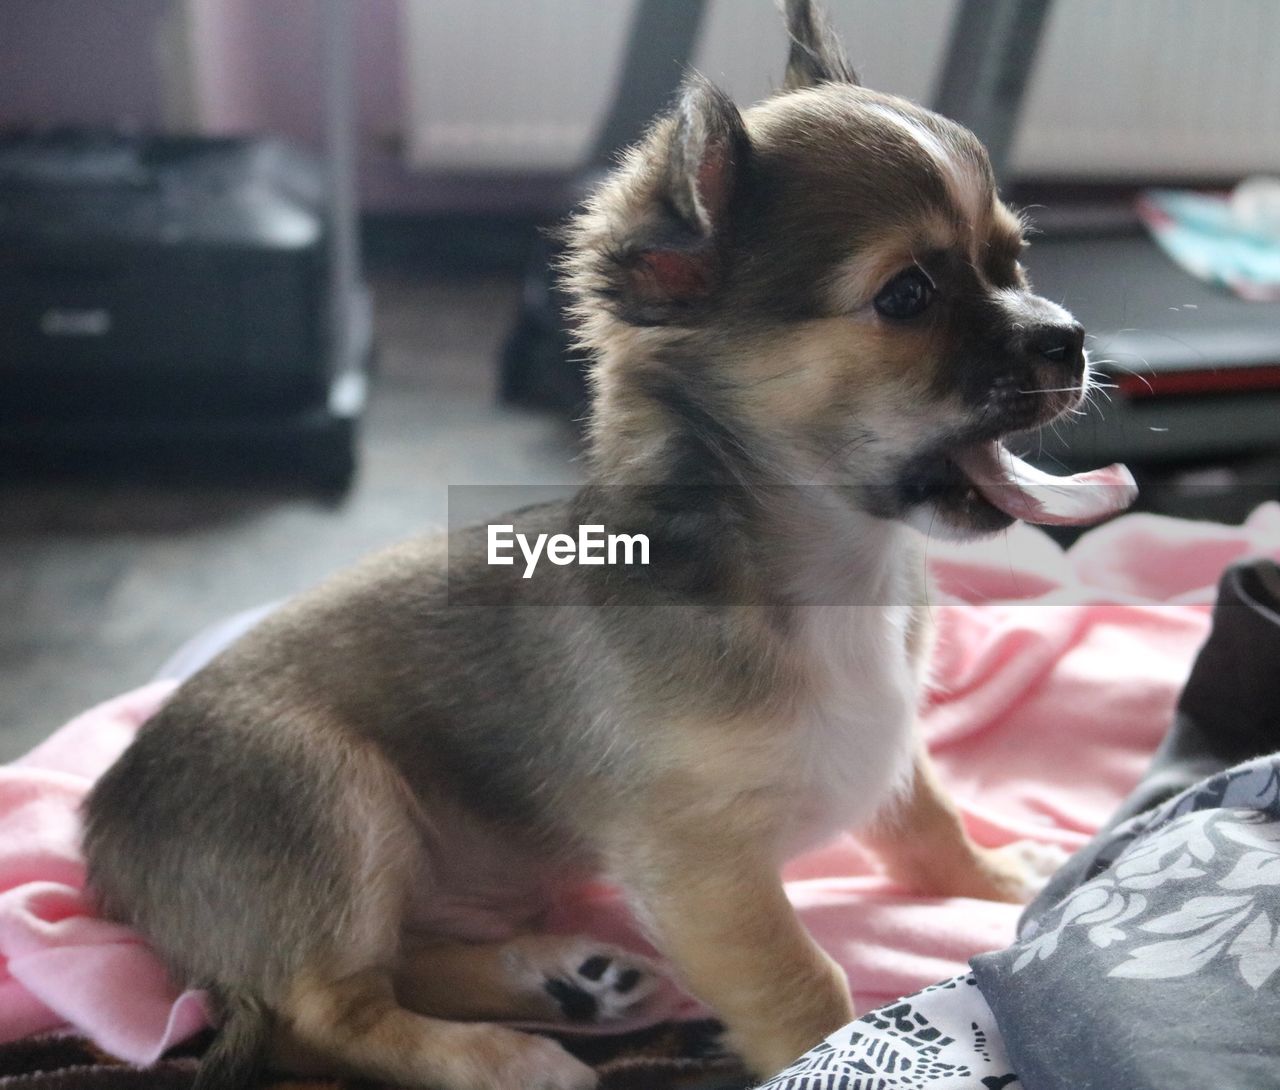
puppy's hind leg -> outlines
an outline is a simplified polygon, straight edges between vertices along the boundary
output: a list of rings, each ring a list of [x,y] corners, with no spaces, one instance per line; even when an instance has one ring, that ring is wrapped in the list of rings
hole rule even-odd
[[[338,979],[306,973],[293,986],[280,1011],[281,1025],[275,1052],[279,1064],[297,1070],[322,1069],[384,1080],[402,1086],[435,1090],[589,1090],[598,1082],[593,1070],[572,1057],[553,1041],[488,1024],[449,1022],[416,1014],[399,1005],[389,972],[371,969]]]
[[[310,951],[275,998],[276,1028],[275,1059],[286,1067],[339,1072],[429,1090],[585,1090],[596,1085],[596,1074],[552,1041],[487,1024],[445,1021],[408,1010],[395,993],[394,968],[401,956],[407,886],[417,877],[420,860],[414,813],[416,803],[393,768],[371,749],[347,754],[341,806],[351,837],[353,865],[340,927]]]

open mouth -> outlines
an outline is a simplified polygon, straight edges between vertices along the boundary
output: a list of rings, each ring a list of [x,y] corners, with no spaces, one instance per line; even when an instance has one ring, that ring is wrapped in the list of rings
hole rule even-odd
[[[1056,476],[1038,469],[1009,451],[1000,440],[988,439],[932,454],[926,465],[918,465],[903,480],[902,497],[912,506],[928,503],[945,519],[960,528],[982,533],[1002,529],[1015,520],[1042,525],[1086,525],[1128,508],[1138,493],[1132,474],[1122,465],[1116,464],[1092,471]]]

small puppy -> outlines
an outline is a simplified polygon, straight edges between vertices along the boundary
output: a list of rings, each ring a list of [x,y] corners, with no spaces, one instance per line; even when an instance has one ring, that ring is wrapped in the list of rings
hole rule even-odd
[[[1014,856],[973,846],[938,786],[911,730],[928,643],[919,530],[964,537],[1004,529],[1015,519],[1083,522],[1124,506],[1132,492],[1118,467],[1061,481],[1036,475],[1000,442],[1078,405],[1087,382],[1082,330],[1062,308],[1031,293],[1020,265],[1021,223],[998,199],[985,152],[969,132],[908,102],[861,88],[826,24],[804,0],[790,0],[787,87],[746,113],[696,77],[569,227],[567,273],[595,362],[590,484],[570,503],[532,508],[505,519],[534,534],[590,524],[650,537],[649,566],[548,566],[526,580],[520,567],[488,563],[482,529],[396,546],[291,602],[182,686],[96,787],[87,804],[85,851],[103,911],[140,929],[182,980],[211,990],[224,1023],[196,1085],[242,1087],[262,1062],[446,1090],[574,1090],[594,1085],[594,1073],[550,1040],[494,1025],[495,1020],[610,1020],[644,1003],[655,982],[644,960],[593,940],[538,934],[538,915],[563,885],[601,874],[617,882],[681,983],[717,1011],[753,1072],[771,1075],[853,1016],[846,979],[797,922],[777,876],[786,858],[849,827],[863,828],[893,876],[925,892],[1014,900],[1029,886]]]

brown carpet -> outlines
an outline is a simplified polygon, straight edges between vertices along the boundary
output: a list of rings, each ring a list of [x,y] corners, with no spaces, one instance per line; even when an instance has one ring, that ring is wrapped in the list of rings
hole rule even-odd
[[[599,1070],[602,1090],[740,1090],[750,1084],[735,1059],[723,1051],[718,1042],[719,1024],[706,1021],[659,1026],[620,1037],[568,1038],[562,1040],[578,1057]],[[190,1090],[201,1050],[208,1045],[209,1034],[173,1051],[151,1068],[138,1069],[113,1060],[81,1037],[43,1036],[0,1046],[0,1090]],[[269,1076],[260,1083],[260,1090],[354,1090],[371,1084],[344,1080],[295,1079]]]

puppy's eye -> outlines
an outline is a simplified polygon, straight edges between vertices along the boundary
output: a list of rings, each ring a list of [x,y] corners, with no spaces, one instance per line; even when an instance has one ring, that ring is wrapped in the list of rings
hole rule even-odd
[[[915,318],[924,312],[932,303],[936,294],[935,286],[924,270],[917,266],[912,266],[893,277],[876,295],[873,305],[879,314],[889,319],[901,320]]]

